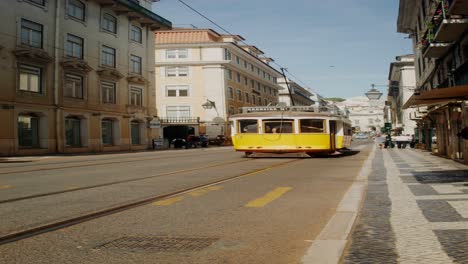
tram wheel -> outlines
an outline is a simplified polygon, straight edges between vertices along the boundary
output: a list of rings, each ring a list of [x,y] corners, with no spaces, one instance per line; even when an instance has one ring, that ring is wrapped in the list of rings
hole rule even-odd
[[[244,155],[244,157],[248,157],[253,153],[251,152],[245,152]]]

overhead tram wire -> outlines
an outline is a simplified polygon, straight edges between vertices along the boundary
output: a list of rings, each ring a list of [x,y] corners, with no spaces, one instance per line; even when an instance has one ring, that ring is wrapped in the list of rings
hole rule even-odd
[[[188,4],[184,1],[182,0],[178,0],[178,2],[179,2],[191,10],[205,19],[220,29],[224,32],[230,35],[235,35],[217,23],[213,20],[209,18],[205,15]],[[290,75],[300,83],[306,87],[311,87],[308,85],[286,69],[286,68],[274,61],[271,62],[281,69],[283,69]],[[240,40],[238,41],[240,42],[247,46],[251,46],[249,44],[244,41]]]

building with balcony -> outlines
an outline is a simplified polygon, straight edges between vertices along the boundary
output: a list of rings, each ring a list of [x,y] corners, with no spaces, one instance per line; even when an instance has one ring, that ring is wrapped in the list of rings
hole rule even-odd
[[[0,155],[28,155],[54,153],[95,152],[146,149],[157,132],[147,127],[150,120],[157,116],[154,93],[154,31],[171,28],[171,23],[151,11],[151,0],[4,0],[0,2],[1,25],[0,74],[2,85],[0,96],[0,119],[4,123],[0,128]]]
[[[389,78],[388,76],[389,84],[387,102],[387,106],[390,110],[385,122],[392,122],[392,127],[397,135],[414,135],[415,133],[416,124],[415,120],[419,118],[418,109],[415,108],[403,109],[403,105],[407,102],[412,95],[416,87],[416,81],[414,61],[414,55],[404,55],[402,56],[397,56],[395,62],[390,63]]]
[[[156,88],[157,106],[159,117],[174,120],[187,120],[188,124],[163,123],[164,137],[169,140],[174,138],[183,133],[207,134],[210,138],[219,135],[229,135],[227,123],[229,116],[240,112],[242,107],[274,105],[278,104],[278,90],[283,88],[277,84],[277,79],[283,75],[270,65],[271,59],[264,56],[263,52],[255,46],[249,46],[242,43],[243,37],[236,35],[222,35],[210,29],[176,29],[169,31],[156,31]],[[189,121],[199,120],[199,125]]]
[[[289,106],[293,105],[291,99],[294,101],[294,105],[299,106],[310,106],[315,104],[315,101],[311,98],[313,94],[311,91],[301,86],[295,82],[289,79],[286,80],[283,76],[277,80],[279,85],[283,88],[279,92],[279,102]],[[289,84],[289,89],[287,88]]]
[[[418,147],[433,151],[443,156],[468,163],[468,144],[458,134],[463,128],[468,126],[468,106],[467,102],[468,96],[468,2],[464,0],[423,0],[419,1],[405,0],[400,0],[400,6],[397,27],[398,32],[407,34],[411,37],[414,49],[415,58],[416,86],[417,90],[405,104],[404,108],[412,107],[419,109],[416,113],[418,130],[417,137],[420,143]]]

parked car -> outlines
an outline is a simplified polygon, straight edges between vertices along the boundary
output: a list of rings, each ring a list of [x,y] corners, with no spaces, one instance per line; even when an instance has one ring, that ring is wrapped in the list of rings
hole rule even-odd
[[[217,135],[216,138],[211,138],[207,141],[209,141],[209,145],[210,144],[221,146],[224,145],[224,144],[226,140],[226,136],[222,135]]]
[[[186,140],[182,138],[176,138],[171,141],[171,144],[174,145],[174,148],[181,148],[186,147]]]
[[[203,134],[202,135],[201,133],[200,138],[201,147],[208,147],[209,141],[207,136]]]
[[[186,148],[196,148],[200,146],[201,144],[201,140],[199,136],[191,135],[190,134],[187,138],[186,143]]]

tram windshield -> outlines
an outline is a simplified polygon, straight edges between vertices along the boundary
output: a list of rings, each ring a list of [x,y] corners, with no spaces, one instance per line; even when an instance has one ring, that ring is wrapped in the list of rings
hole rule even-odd
[[[322,119],[301,119],[300,122],[300,129],[301,133],[324,133],[324,120]]]
[[[238,125],[239,123],[239,133],[258,133],[258,125],[257,120],[239,120]]]
[[[293,125],[294,121],[289,119],[287,120],[265,120],[264,123],[264,133],[293,133]]]

